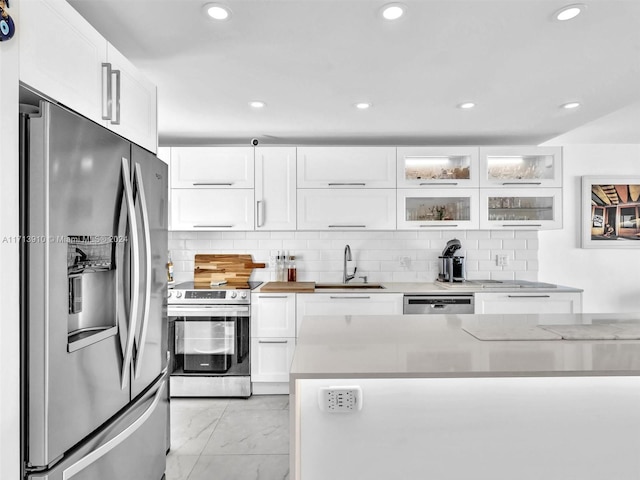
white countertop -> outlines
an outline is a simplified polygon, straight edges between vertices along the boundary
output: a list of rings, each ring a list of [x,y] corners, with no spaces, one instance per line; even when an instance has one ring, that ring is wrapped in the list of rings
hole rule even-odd
[[[312,292],[303,292],[312,294],[325,293],[361,293],[365,291],[368,293],[383,294],[397,293],[406,294],[431,294],[436,293],[443,294],[470,293],[489,292],[493,293],[500,292],[510,293],[519,292],[582,292],[583,290],[571,287],[556,285],[552,287],[528,288],[516,288],[489,286],[484,287],[474,284],[468,284],[444,285],[439,282],[378,282],[385,288],[381,289],[359,289],[351,287],[343,289],[337,288],[326,289],[318,288]],[[254,293],[261,293],[261,286],[253,290]],[[350,285],[357,285],[357,283],[351,283]]]
[[[565,340],[558,336],[547,336],[548,340],[480,340],[463,329],[506,333],[508,338],[543,338],[527,336],[541,325],[588,325],[620,323],[637,332],[640,327],[640,313],[636,314],[442,315],[348,316],[306,316],[301,328],[291,369],[291,379],[304,378],[394,378],[544,376],[640,375],[640,340]]]

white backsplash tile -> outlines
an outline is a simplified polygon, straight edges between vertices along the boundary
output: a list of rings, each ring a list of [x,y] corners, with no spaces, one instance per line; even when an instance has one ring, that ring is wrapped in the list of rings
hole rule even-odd
[[[297,258],[298,277],[299,281],[342,282],[344,246],[350,244],[355,263],[349,262],[349,273],[356,264],[358,268],[357,276],[367,275],[370,282],[396,281],[401,282],[431,282],[437,278],[439,266],[438,258],[449,239],[458,238],[462,245],[461,253],[466,257],[467,275],[469,279],[505,279],[538,280],[538,232],[534,231],[443,231],[347,232],[169,232],[169,246],[174,264],[174,275],[177,282],[193,281],[193,257],[199,253],[229,253],[252,254],[254,261],[267,263],[267,268],[254,270],[252,280],[267,281],[275,279],[272,258],[284,249]],[[508,255],[509,262],[508,266],[496,266],[495,257],[498,253]]]

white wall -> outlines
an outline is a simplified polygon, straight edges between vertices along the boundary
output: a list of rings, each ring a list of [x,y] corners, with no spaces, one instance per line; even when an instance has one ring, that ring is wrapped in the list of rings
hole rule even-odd
[[[628,312],[640,312],[640,241],[637,249],[580,249],[581,207],[581,176],[586,175],[629,175],[640,176],[640,145],[594,145],[568,145],[563,147],[564,167],[564,228],[560,230],[541,232],[539,238],[539,275],[541,279],[584,289],[583,300],[583,311],[587,313]]]
[[[0,43],[0,244],[0,449],[0,479],[19,479],[20,473],[19,406],[19,331],[18,244],[4,241],[18,236],[18,61],[18,40],[17,35],[11,40]],[[17,23],[19,2],[13,1],[9,12]]]
[[[538,231],[446,231],[424,232],[209,232],[170,232],[169,241],[176,281],[193,281],[193,255],[200,253],[239,253],[252,254],[254,261],[269,263],[272,256],[280,250],[287,250],[298,259],[298,281],[342,282],[344,248],[346,244],[350,245],[355,263],[349,263],[348,271],[352,272],[354,264],[358,267],[357,275],[367,275],[370,282],[433,282],[438,275],[438,258],[449,239],[458,238],[463,246],[459,253],[466,257],[468,279],[506,279],[537,280],[538,262]],[[274,280],[273,267],[265,270],[255,270],[251,280]],[[510,264],[504,267],[495,265],[496,254],[507,254]]]

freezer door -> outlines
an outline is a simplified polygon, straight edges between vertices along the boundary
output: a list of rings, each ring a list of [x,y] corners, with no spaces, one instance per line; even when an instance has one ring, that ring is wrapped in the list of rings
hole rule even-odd
[[[166,268],[168,245],[167,225],[168,221],[168,169],[166,164],[147,151],[133,144],[131,162],[133,191],[141,250],[140,257],[139,305],[133,362],[133,377],[131,385],[132,399],[154,381],[167,364],[168,339],[167,306],[167,281]]]
[[[105,428],[92,437],[80,448],[50,470],[26,476],[29,480],[160,480],[164,474],[166,463],[165,431],[168,411],[168,404],[166,392],[167,377],[165,373],[158,382]]]
[[[126,335],[127,321],[118,312],[123,267],[116,258],[114,240],[121,210],[124,175],[121,159],[130,155],[130,145],[105,129],[62,108],[43,101],[40,118],[30,118],[27,126],[29,134],[21,160],[27,164],[28,175],[23,184],[27,200],[21,207],[26,243],[21,260],[24,264],[22,299],[25,303],[21,322],[24,330],[23,352],[23,369],[25,404],[23,409],[24,455],[27,465],[46,467],[125,407],[130,400],[128,367],[124,366],[120,335]]]

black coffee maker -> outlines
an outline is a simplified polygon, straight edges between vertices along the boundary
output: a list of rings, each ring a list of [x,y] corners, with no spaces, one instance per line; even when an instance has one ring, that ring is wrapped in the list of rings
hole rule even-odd
[[[442,255],[438,257],[440,261],[440,272],[437,280],[443,282],[465,282],[465,261],[463,256],[456,256],[454,255],[457,250],[461,248],[461,242],[457,239],[453,239],[448,241],[446,246],[442,253]]]

